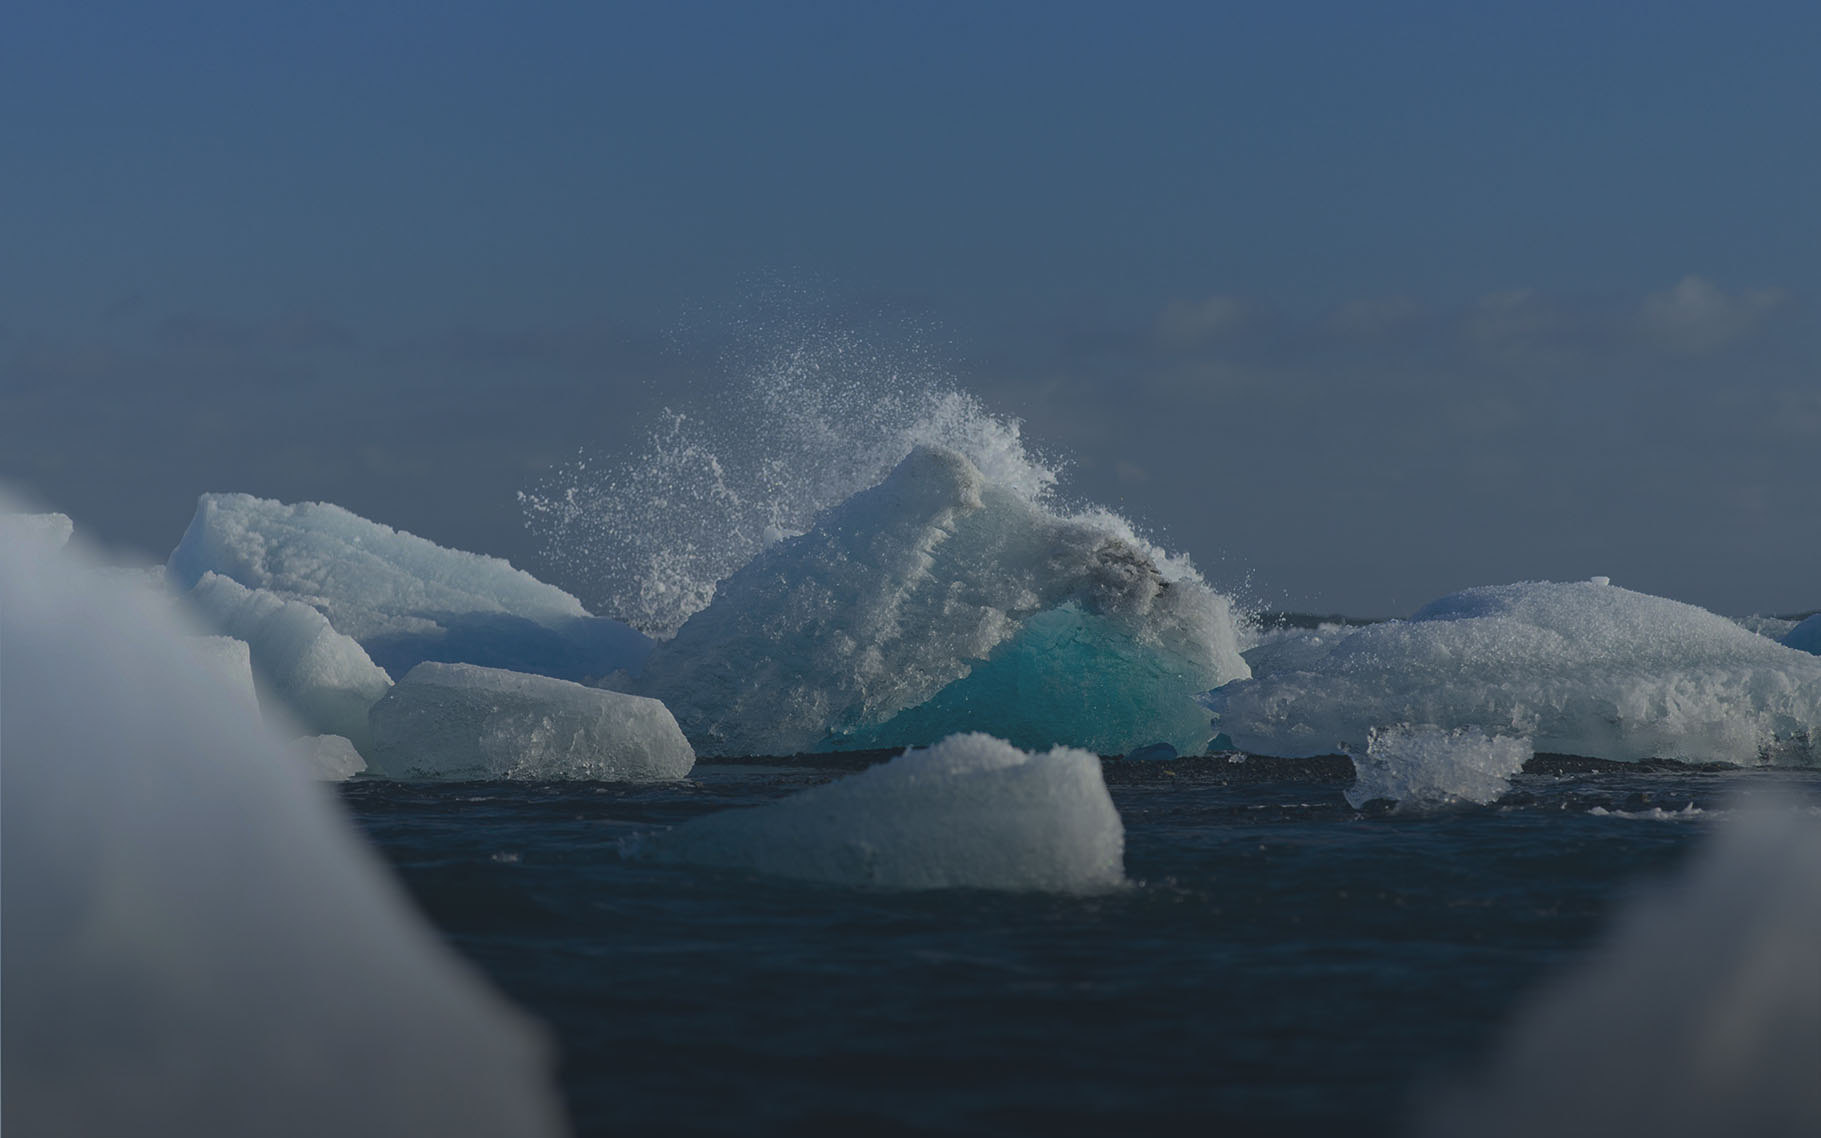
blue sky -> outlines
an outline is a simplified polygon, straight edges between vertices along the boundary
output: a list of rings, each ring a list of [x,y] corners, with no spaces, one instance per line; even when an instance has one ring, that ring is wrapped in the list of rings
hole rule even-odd
[[[926,4],[31,4],[0,14],[0,135],[7,149],[0,227],[0,472],[112,539],[159,553],[175,542],[197,493],[215,488],[332,500],[431,537],[537,564],[512,494],[579,446],[632,447],[659,406],[714,383],[714,344],[692,333],[701,313],[743,303],[757,279],[800,281],[818,309],[915,323],[965,384],[1073,461],[1074,489],[1121,506],[1263,602],[1391,615],[1465,584],[1591,575],[1731,611],[1821,606],[1821,210],[1821,14],[1801,4],[1282,5]]]

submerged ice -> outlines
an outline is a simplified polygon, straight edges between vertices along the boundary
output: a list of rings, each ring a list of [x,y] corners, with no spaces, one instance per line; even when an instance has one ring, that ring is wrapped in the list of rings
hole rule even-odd
[[[494,557],[445,548],[326,503],[287,504],[240,494],[203,494],[191,523],[167,564],[172,585],[192,589],[208,572],[319,610],[338,633],[354,638],[374,662],[396,677],[424,660],[465,662],[580,680],[637,668],[650,644],[645,637],[620,622],[593,617],[574,597]]]
[[[1211,735],[1197,693],[1245,673],[1228,602],[1206,586],[1190,567],[1165,556],[1108,513],[1062,516],[984,473],[965,456],[951,449],[920,445],[881,481],[825,513],[808,533],[774,544],[718,586],[711,604],[653,650],[635,689],[662,699],[704,754],[787,753],[814,748],[903,746],[929,743],[958,731],[983,730],[1022,746],[1065,744],[1116,753],[1158,741],[1199,754]]]
[[[1225,731],[1241,749],[1290,757],[1365,749],[1372,728],[1403,724],[1530,737],[1536,750],[1620,760],[1663,758],[1697,761],[1813,763],[1821,750],[1821,659],[1804,655],[1694,606],[1595,582],[1529,583],[1472,589],[1439,599],[1404,621],[1286,635],[1248,652],[1253,678],[1215,689],[1204,698]]]
[[[656,861],[712,866],[843,885],[896,889],[971,888],[1034,891],[1098,891],[1123,884],[1123,825],[1107,791],[1097,756],[1067,747],[1033,754],[982,734],[956,736],[831,783],[761,807],[724,811],[627,843],[628,854]]]

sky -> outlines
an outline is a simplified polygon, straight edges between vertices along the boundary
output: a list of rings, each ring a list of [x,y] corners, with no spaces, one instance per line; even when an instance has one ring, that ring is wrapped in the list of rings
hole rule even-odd
[[[515,494],[576,453],[634,453],[662,407],[711,401],[727,367],[716,328],[762,293],[800,296],[805,318],[904,339],[1069,465],[1070,493],[1115,505],[1222,585],[1266,606],[1393,616],[1466,585],[1593,576],[1735,614],[1821,607],[1821,77],[1821,9],[1802,3],[1353,4],[817,3],[23,3],[0,13],[0,476],[120,549],[162,558],[205,490],[327,500],[432,539],[542,568]]]

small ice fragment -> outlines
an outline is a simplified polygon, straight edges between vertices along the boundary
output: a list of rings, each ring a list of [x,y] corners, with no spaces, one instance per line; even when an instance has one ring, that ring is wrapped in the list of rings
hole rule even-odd
[[[1590,583],[1599,586],[1608,586],[1612,583],[1610,577],[1602,575],[1597,575],[1589,578]]]
[[[1358,781],[1344,793],[1356,810],[1372,800],[1392,800],[1403,810],[1445,807],[1462,803],[1485,805],[1495,800],[1509,788],[1509,776],[1518,773],[1533,753],[1529,738],[1491,737],[1475,728],[1448,730],[1428,725],[1400,725],[1372,729],[1366,754],[1352,756]]]
[[[965,734],[765,806],[720,812],[627,845],[629,855],[657,861],[714,866],[845,885],[896,889],[969,888],[1035,891],[1098,891],[1123,885],[1123,826],[1107,792],[1098,757],[1085,751],[1059,747],[1044,753],[1028,753],[984,734]]]

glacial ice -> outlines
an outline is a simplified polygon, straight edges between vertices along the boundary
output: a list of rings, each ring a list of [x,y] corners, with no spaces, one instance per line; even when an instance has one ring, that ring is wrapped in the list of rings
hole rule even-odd
[[[342,736],[330,734],[303,737],[292,741],[291,752],[310,777],[322,781],[344,781],[367,770],[366,763],[351,740]]]
[[[564,1128],[541,1037],[431,931],[332,801],[315,789],[251,709],[195,661],[198,650],[166,602],[97,572],[72,571],[82,554],[0,540],[0,731],[4,731],[0,831],[4,836],[5,1125],[15,1134],[130,1135],[161,1138],[254,1133],[279,1138],[379,1134],[556,1136]]]
[[[208,571],[187,596],[206,622],[226,635],[248,642],[256,674],[267,697],[281,702],[309,732],[344,736],[358,747],[368,739],[367,710],[391,688],[391,678],[372,661],[356,641],[335,631],[319,610],[263,589],[249,589],[230,578]]]
[[[841,885],[913,890],[955,887],[1023,891],[1099,891],[1123,885],[1123,826],[1105,787],[1098,757],[1069,747],[1032,754],[984,734],[964,734],[759,808],[729,810],[693,820],[665,833],[639,836],[626,844],[628,856],[656,861],[728,868]]]
[[[1418,811],[1448,807],[1464,803],[1487,805],[1509,790],[1511,776],[1520,772],[1533,753],[1530,739],[1488,735],[1474,727],[1446,730],[1432,726],[1396,725],[1369,730],[1366,753],[1351,755],[1356,771],[1356,783],[1344,793],[1349,803],[1357,809],[1374,800],[1390,800],[1401,811]]]
[[[1203,698],[1239,749],[1293,757],[1365,748],[1372,728],[1401,724],[1480,729],[1489,735],[1530,736],[1536,751],[1635,761],[1653,757],[1694,761],[1814,763],[1821,749],[1821,659],[1798,653],[1695,606],[1592,582],[1530,583],[1471,589],[1439,599],[1407,620],[1288,636],[1256,647],[1247,655],[1254,677],[1211,691]]]
[[[1112,514],[1062,517],[986,476],[961,453],[920,445],[880,483],[826,512],[810,532],[772,545],[719,585],[712,602],[654,650],[633,687],[663,700],[704,754],[787,753],[812,749],[928,744],[957,731],[985,730],[1025,747],[1065,744],[1116,753],[1159,740],[1198,754],[1212,733],[1195,696],[1206,688],[1246,674],[1229,605],[1187,566],[1150,547]]]
[[[1574,1138],[1624,1134],[1677,1138],[1717,1135],[1821,1135],[1821,972],[1815,950],[1821,943],[1821,815],[1811,803],[1789,800],[1756,804],[1720,822],[1681,876],[1634,902],[1595,951],[1523,1004],[1487,1067],[1471,1082],[1431,1098],[1418,1132],[1438,1137],[1497,1138],[1544,1135]]]
[[[1787,633],[1783,640],[1784,646],[1815,655],[1821,655],[1821,612],[1810,616],[1798,624]]]
[[[463,664],[428,662],[416,666],[371,709],[369,720],[374,742],[365,753],[372,773],[398,778],[667,780],[684,777],[694,764],[694,753],[670,712],[657,700],[593,688],[557,679]]]
[[[440,547],[425,539],[362,518],[339,506],[323,503],[286,504],[239,494],[207,494],[200,497],[194,519],[167,563],[174,587],[189,590],[209,571],[318,609],[336,631],[355,639],[374,662],[396,677],[424,660],[457,661],[581,680],[637,669],[650,645],[643,635],[621,623],[591,616],[574,597],[494,557]]]

